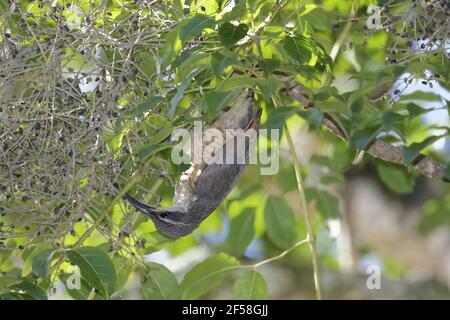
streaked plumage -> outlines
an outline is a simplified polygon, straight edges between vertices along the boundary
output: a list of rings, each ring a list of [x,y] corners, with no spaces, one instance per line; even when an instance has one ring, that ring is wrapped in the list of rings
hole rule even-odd
[[[222,164],[218,163],[208,164],[204,162],[193,165],[183,173],[175,189],[174,203],[171,207],[159,208],[145,205],[127,194],[125,197],[131,204],[151,218],[160,232],[171,237],[177,238],[187,235],[197,228],[202,221],[217,208],[237,183],[248,161],[250,142],[245,144],[245,164]],[[261,112],[253,106],[253,90],[247,90],[239,97],[233,107],[219,115],[211,124],[207,125],[204,129],[215,128],[223,132],[227,129],[241,129],[245,131],[251,128],[257,130],[259,129],[260,116]],[[223,151],[235,146],[236,137],[224,142]]]

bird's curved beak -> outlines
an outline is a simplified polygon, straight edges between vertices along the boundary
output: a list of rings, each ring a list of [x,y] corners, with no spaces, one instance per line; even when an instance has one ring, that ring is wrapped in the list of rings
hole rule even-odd
[[[127,200],[130,203],[137,209],[148,215],[156,214],[155,213],[155,208],[151,206],[146,205],[137,200],[131,196],[127,193],[123,198]]]

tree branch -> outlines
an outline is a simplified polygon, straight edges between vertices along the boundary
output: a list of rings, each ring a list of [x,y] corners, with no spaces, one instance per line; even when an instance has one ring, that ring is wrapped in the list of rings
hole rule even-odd
[[[366,153],[376,158],[378,158],[388,162],[405,165],[404,156],[405,146],[395,146],[379,139],[374,139],[365,150]],[[444,175],[444,166],[426,155],[419,154],[413,162],[413,168],[423,175],[429,178],[442,180],[446,182],[450,182]],[[310,108],[314,107],[314,103],[311,98],[307,95],[305,90],[302,85],[296,84],[288,90],[289,96],[307,108]],[[348,140],[344,132],[338,123],[334,120],[330,114],[325,113],[323,123],[330,131],[343,140]]]

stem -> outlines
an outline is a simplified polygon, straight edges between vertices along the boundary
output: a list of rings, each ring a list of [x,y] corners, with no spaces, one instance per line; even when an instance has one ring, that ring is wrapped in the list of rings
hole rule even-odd
[[[351,29],[352,25],[351,19],[355,16],[356,12],[356,10],[353,5],[352,8],[349,14],[349,19],[337,39],[331,50],[330,55],[331,58],[334,62],[339,52],[341,47],[347,38],[348,35]],[[322,74],[321,85],[322,86],[328,85],[327,84],[329,79],[329,75],[326,71]]]
[[[302,240],[297,242],[289,248],[284,251],[278,255],[259,262],[251,266],[253,268],[257,268],[263,265],[282,258],[288,253],[297,247],[308,242],[308,238]]]
[[[300,197],[300,203],[305,221],[307,229],[307,239],[312,258],[313,271],[314,275],[314,282],[316,293],[316,298],[321,301],[322,295],[321,291],[320,280],[319,265],[318,258],[315,241],[315,236],[307,206],[306,198],[303,186],[303,181],[300,166],[300,162],[298,158],[295,150],[295,146],[292,139],[289,129],[285,123],[284,128],[286,137],[289,147],[291,156],[294,163],[294,166],[297,183],[298,190]]]
[[[297,156],[295,146],[291,135],[288,127],[285,122],[284,126],[285,134],[289,147],[290,154],[293,161],[298,191],[300,198],[300,204],[302,212],[304,217],[305,223],[307,230],[307,240],[310,251],[312,258],[312,262],[314,278],[314,283],[316,294],[317,300],[322,300],[322,295],[320,283],[319,261],[317,253],[314,230],[313,229],[310,215],[307,207],[307,203],[305,193],[303,186],[303,180],[301,172],[300,162]],[[273,99],[274,106],[278,107],[277,98],[280,99],[276,95]]]

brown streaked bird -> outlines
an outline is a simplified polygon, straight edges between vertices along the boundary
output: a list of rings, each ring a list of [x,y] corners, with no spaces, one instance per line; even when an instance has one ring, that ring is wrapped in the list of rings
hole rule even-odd
[[[199,226],[201,222],[211,214],[222,202],[239,180],[249,159],[250,148],[253,144],[248,139],[244,143],[244,161],[230,163],[204,162],[194,164],[182,174],[175,189],[174,204],[169,207],[155,207],[144,204],[127,194],[123,197],[153,221],[158,231],[170,237],[177,238],[190,234]],[[226,129],[241,129],[245,132],[252,129],[258,132],[260,120],[261,109],[254,107],[254,92],[248,88],[237,100],[233,106],[218,116],[211,124],[207,125],[204,129],[215,128],[224,133]],[[222,150],[225,154],[230,147],[237,151],[235,145],[238,138],[234,137],[224,142]]]

